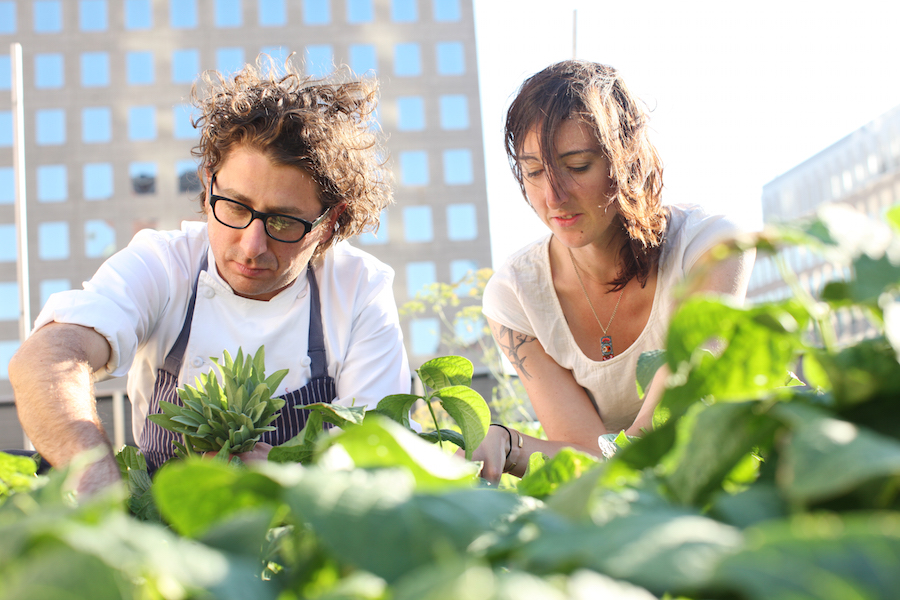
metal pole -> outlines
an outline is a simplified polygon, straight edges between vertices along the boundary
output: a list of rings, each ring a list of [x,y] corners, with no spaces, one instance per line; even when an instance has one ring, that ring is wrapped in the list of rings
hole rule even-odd
[[[11,43],[10,48],[10,56],[12,80],[13,138],[13,158],[15,189],[15,212],[17,239],[17,274],[20,310],[19,321],[19,335],[20,343],[24,342],[31,333],[31,316],[27,213],[27,206],[24,131],[24,96],[22,46],[18,43]],[[27,450],[34,450],[33,446],[27,436],[23,433],[23,447]]]
[[[122,448],[125,444],[124,419],[124,392],[120,390],[113,391],[112,401],[113,403],[114,443],[114,447],[116,451]]]
[[[572,56],[573,60],[577,58],[577,9],[573,9],[573,22],[572,45]]]

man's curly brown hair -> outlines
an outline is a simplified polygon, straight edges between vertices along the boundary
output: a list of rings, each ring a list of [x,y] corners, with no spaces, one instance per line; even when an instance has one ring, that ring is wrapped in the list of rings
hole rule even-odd
[[[377,231],[382,210],[392,203],[391,172],[385,165],[386,155],[379,139],[375,110],[377,103],[377,83],[373,80],[352,80],[349,76],[335,75],[324,80],[302,75],[288,58],[280,71],[269,57],[260,56],[254,65],[249,64],[229,79],[214,71],[207,71],[191,89],[192,102],[201,112],[193,124],[202,131],[200,140],[191,153],[199,159],[198,172],[201,181],[208,181],[207,173],[215,174],[231,151],[239,145],[261,151],[277,165],[302,167],[314,178],[321,190],[320,200],[326,208],[343,203],[347,206],[340,216],[335,234],[319,245],[313,258],[320,257],[334,242],[368,231]],[[201,208],[205,209],[207,189],[199,197]]]
[[[508,110],[505,131],[506,152],[514,175],[527,201],[523,174],[518,158],[526,137],[534,128],[538,132],[540,149],[542,157],[555,156],[556,135],[562,122],[568,119],[577,119],[589,125],[596,135],[610,166],[610,176],[615,194],[612,204],[627,235],[619,255],[622,265],[610,291],[618,291],[634,277],[644,286],[658,258],[660,247],[664,240],[668,213],[661,200],[663,164],[649,137],[649,118],[643,105],[629,91],[617,70],[607,65],[582,60],[567,60],[552,65],[527,79],[522,85]],[[551,186],[560,180],[560,165],[551,159],[546,165]]]

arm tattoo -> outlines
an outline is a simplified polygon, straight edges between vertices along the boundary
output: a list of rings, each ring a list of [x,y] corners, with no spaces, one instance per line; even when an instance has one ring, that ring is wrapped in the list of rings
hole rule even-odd
[[[524,366],[525,358],[519,356],[518,352],[520,347],[529,342],[536,341],[535,337],[516,332],[509,328],[504,326],[500,326],[496,337],[498,344],[507,356],[511,363],[515,368],[525,378],[530,379],[531,377]]]

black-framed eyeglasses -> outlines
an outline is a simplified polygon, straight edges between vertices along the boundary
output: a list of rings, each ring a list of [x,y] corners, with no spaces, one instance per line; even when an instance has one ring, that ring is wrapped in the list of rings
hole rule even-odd
[[[274,240],[287,243],[296,243],[300,241],[315,228],[325,220],[331,208],[327,208],[315,221],[311,222],[299,218],[281,214],[260,212],[240,202],[221,196],[212,194],[215,175],[211,175],[208,193],[209,203],[216,220],[227,227],[235,229],[245,229],[256,219],[262,220],[267,235]]]

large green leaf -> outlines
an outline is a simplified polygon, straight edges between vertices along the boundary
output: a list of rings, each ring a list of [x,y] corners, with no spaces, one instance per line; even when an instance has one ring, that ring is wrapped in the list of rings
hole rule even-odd
[[[362,424],[365,416],[366,411],[365,406],[358,406],[346,407],[341,405],[326,403],[318,403],[302,406],[296,406],[295,409],[321,413],[323,421],[341,428]]]
[[[544,462],[540,469],[526,474],[518,484],[517,489],[520,494],[526,495],[538,498],[544,498],[552,494],[562,485],[580,477],[589,471],[599,467],[599,460],[595,457],[571,448],[564,447],[556,455]]]
[[[470,360],[460,356],[446,356],[432,359],[421,366],[417,371],[424,385],[434,390],[439,390],[446,387],[459,385],[466,386],[471,385],[474,368]]]
[[[900,367],[895,350],[882,338],[863,340],[836,353],[817,352],[816,357],[829,377],[833,390],[834,398],[839,406],[857,404],[882,396],[894,398],[900,395]]]
[[[0,568],[0,596],[5,600],[32,600],[40,598],[58,600],[80,600],[86,598],[93,600],[119,600],[130,597],[138,597],[133,583],[116,569],[90,554],[79,552],[64,546],[43,549],[41,553],[36,553]]]
[[[377,403],[376,411],[407,427],[411,426],[409,414],[413,404],[421,397],[413,394],[398,394],[387,396]]]
[[[470,387],[463,385],[455,385],[442,388],[433,394],[432,398],[438,398],[442,406],[454,420],[460,429],[465,442],[465,453],[467,459],[471,459],[473,453],[485,437],[490,423],[490,410],[487,404],[480,394]]]
[[[636,383],[638,395],[643,397],[657,371],[667,362],[666,350],[650,350],[642,353],[638,360],[636,371]]]

